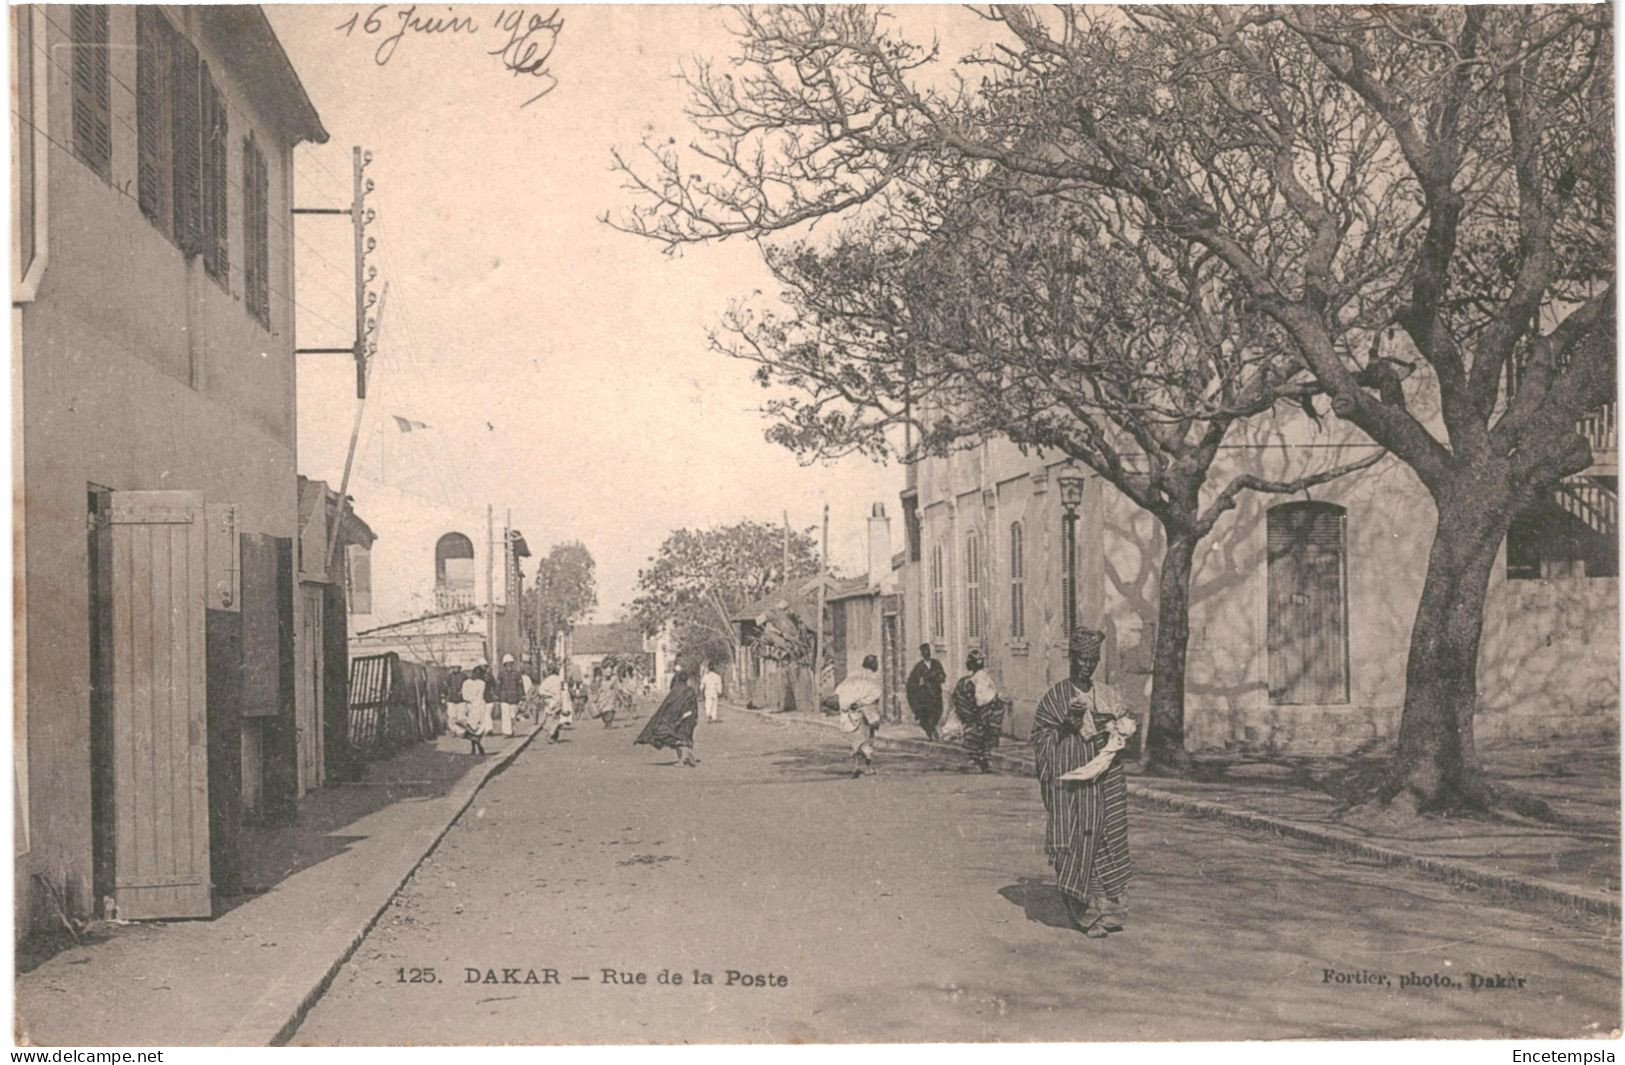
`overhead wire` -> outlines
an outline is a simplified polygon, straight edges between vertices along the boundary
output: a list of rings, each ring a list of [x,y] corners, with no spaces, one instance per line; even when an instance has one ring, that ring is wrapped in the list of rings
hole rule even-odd
[[[398,300],[401,311],[399,321],[406,340],[406,348],[410,353],[410,358],[396,354],[396,365],[403,368],[424,395],[432,395],[434,390],[423,371],[419,357],[422,349],[413,312],[409,310],[410,299]],[[446,463],[442,437],[435,437],[428,447],[431,469],[446,505],[453,509],[461,509],[468,502],[450,487],[455,482]],[[382,263],[396,285],[404,290],[405,276],[398,271],[394,257],[388,252],[391,242],[381,225],[380,245]]]
[[[321,255],[320,251],[300,236],[290,223],[285,223],[277,216],[268,216],[268,221],[292,239],[304,245],[316,258],[342,274],[348,274],[347,270]],[[42,55],[49,64],[72,79],[74,73],[53,57],[37,39],[32,42],[33,49]],[[228,109],[236,113],[249,128],[255,127],[253,121],[222,92],[219,97]],[[116,109],[109,107],[109,115],[140,140],[139,130]],[[109,82],[117,85],[130,95],[132,101],[139,101],[139,93],[108,69]],[[47,14],[41,14],[46,22],[71,39],[71,33]],[[238,191],[240,201],[244,191],[240,182],[231,179],[228,168],[226,183]],[[175,30],[195,45],[196,41],[183,31]],[[34,5],[37,9],[44,11],[44,5]]]
[[[369,369],[369,377],[379,371],[392,359],[396,368],[403,369],[426,395],[433,393],[416,359],[393,354],[382,343],[382,322],[380,324],[375,362]],[[430,452],[432,472],[443,504],[452,509],[460,509],[465,501],[449,488],[454,479],[449,476],[438,437]],[[340,267],[296,231],[291,214],[288,222],[268,214],[268,223],[308,251],[311,257],[347,279],[351,276],[351,268]],[[342,332],[350,330],[352,326],[344,325],[267,283],[268,290],[289,305]],[[412,325],[404,305],[409,301],[399,295],[394,304],[402,332],[415,353],[418,347],[417,331]],[[12,113],[23,123],[43,136],[51,145],[80,161],[77,152],[13,108]],[[303,161],[313,165],[333,182],[328,191],[341,190],[337,193],[342,199],[344,182],[313,153],[304,156]],[[320,280],[320,274],[314,271],[299,276],[299,283],[312,283],[338,300],[348,298]],[[220,100],[248,128],[255,129],[255,121],[222,92]],[[37,39],[31,45],[52,66],[72,79],[73,72],[55,59]],[[141,95],[109,67],[107,73],[109,82],[118,86],[136,103]],[[74,38],[71,30],[49,15],[46,8],[39,6],[41,17],[71,42]],[[110,115],[140,140],[139,130],[117,109],[109,108]],[[198,40],[187,29],[170,22],[173,30],[197,48]],[[109,181],[108,186],[140,207],[139,197]],[[239,204],[244,200],[241,182],[232,180],[228,171],[225,182],[237,191]],[[232,211],[228,205],[228,212],[240,221],[241,210]],[[308,260],[301,256],[295,259],[295,267]],[[297,171],[301,161],[294,161]],[[240,264],[230,263],[235,270]],[[394,261],[390,258],[391,274]],[[380,249],[386,245],[380,240]]]
[[[29,128],[42,137],[53,147],[73,157],[76,162],[81,162],[76,151],[70,146],[60,141],[13,107],[10,112],[23,125]],[[287,303],[338,329],[343,330],[351,327],[341,325],[272,285],[267,281],[267,290]],[[107,182],[108,188],[139,206],[138,197],[116,184]],[[234,270],[240,265],[232,261],[229,266]],[[234,291],[232,295],[241,295]]]

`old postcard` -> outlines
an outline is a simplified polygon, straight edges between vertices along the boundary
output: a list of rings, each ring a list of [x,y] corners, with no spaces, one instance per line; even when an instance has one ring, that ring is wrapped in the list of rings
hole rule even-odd
[[[15,1041],[46,1046],[717,1044],[1618,1038],[1621,1006],[1614,25],[1609,7],[855,7],[54,4],[11,6]]]

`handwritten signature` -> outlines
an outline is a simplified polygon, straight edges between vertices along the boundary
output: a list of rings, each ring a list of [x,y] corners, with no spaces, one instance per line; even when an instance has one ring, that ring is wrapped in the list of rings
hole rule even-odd
[[[492,21],[483,26],[474,15],[458,15],[449,6],[443,14],[434,14],[415,4],[403,6],[376,5],[364,14],[359,10],[334,28],[348,37],[359,33],[379,40],[372,57],[379,67],[393,61],[403,40],[410,36],[477,36],[488,31],[503,39],[501,44],[487,50],[516,78],[527,77],[544,82],[542,89],[519,105],[522,109],[549,94],[559,84],[549,65],[564,24],[557,7],[544,14],[521,7],[501,9]]]

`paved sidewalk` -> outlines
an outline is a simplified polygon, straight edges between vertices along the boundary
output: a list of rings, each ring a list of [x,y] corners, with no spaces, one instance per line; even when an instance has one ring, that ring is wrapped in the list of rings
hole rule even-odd
[[[245,881],[252,893],[227,901],[227,910],[213,920],[141,923],[121,926],[107,940],[63,951],[16,980],[15,1039],[22,1045],[266,1046],[287,1037],[398,890],[491,776],[508,765],[536,732],[531,722],[519,736],[486,738],[487,757],[470,757],[466,740],[443,737],[372,764],[361,783],[333,785],[305,798],[295,826],[256,830],[245,846]]]
[[[1569,821],[1564,826],[1482,819],[1393,819],[1339,817],[1339,800],[1302,782],[1305,770],[1273,760],[1210,755],[1196,779],[1140,776],[1131,765],[1129,791],[1134,798],[1197,816],[1280,833],[1384,864],[1405,866],[1449,881],[1493,889],[1618,920],[1620,913],[1620,799],[1618,753],[1579,746],[1492,748],[1480,753],[1494,778],[1546,799]],[[882,726],[879,746],[952,753],[957,746],[926,740],[912,722]],[[1028,745],[1006,738],[993,760],[1002,770],[1030,774],[1034,770]],[[794,713],[775,713],[730,706],[728,710],[815,728],[838,729],[833,719]]]

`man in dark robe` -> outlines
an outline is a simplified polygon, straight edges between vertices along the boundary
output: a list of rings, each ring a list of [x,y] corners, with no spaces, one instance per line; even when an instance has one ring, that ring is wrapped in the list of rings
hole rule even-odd
[[[1093,760],[1118,738],[1133,731],[1133,721],[1123,716],[1121,702],[1109,686],[1093,681],[1104,633],[1079,628],[1069,642],[1070,676],[1049,690],[1039,702],[1032,731],[1036,768],[1047,813],[1046,852],[1057,874],[1059,888],[1073,922],[1094,939],[1122,929],[1127,914],[1122,896],[1133,869],[1128,854],[1126,784],[1122,765],[1116,762],[1089,781],[1065,781],[1059,778]]]
[[[947,679],[944,666],[933,657],[931,644],[920,644],[921,659],[913,668],[908,678],[906,688],[910,708],[928,738],[935,740],[939,738],[939,728],[943,712],[942,688]]]
[[[698,713],[698,699],[685,671],[680,666],[674,673],[671,690],[635,740],[634,745],[647,743],[657,749],[669,747],[675,751],[681,765],[692,768],[699,760],[693,756],[693,735]]]

